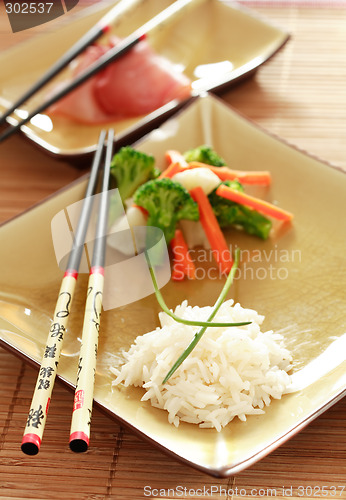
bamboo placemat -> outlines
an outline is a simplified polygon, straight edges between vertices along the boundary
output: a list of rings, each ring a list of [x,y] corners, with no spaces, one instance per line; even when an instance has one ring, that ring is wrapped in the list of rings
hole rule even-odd
[[[346,449],[345,398],[321,416],[294,438],[258,463],[236,476],[221,480],[215,479],[184,466],[145,443],[96,410],[93,414],[91,447],[85,455],[74,455],[67,448],[73,394],[58,383],[55,388],[41,452],[35,457],[27,457],[20,452],[20,443],[37,372],[0,348],[0,498],[13,499],[125,499],[146,498],[145,493],[151,489],[153,498],[207,498],[220,499],[265,497],[292,498],[331,497],[346,499]],[[252,2],[251,7],[292,33],[292,39],[281,52],[260,70],[254,79],[244,82],[223,97],[226,101],[262,126],[292,143],[346,169],[346,8],[327,1],[323,4],[292,3]],[[14,137],[1,147],[0,158],[3,177],[0,187],[0,220],[7,220],[82,174],[67,164],[49,158],[20,137]],[[0,22],[0,47],[8,46],[29,35],[24,33],[14,41],[3,18]],[[179,495],[178,486],[187,493]],[[212,486],[219,489],[210,494]]]
[[[310,7],[314,3],[319,7],[319,2],[293,2],[292,6],[279,0],[280,7],[275,7],[275,2],[266,0],[266,7],[258,7],[256,1],[244,2],[292,34],[292,38],[282,51],[260,70],[255,79],[249,80],[225,96],[227,102],[267,129],[301,148],[342,167],[346,168],[346,33],[346,1],[343,9],[329,1],[330,8]]]

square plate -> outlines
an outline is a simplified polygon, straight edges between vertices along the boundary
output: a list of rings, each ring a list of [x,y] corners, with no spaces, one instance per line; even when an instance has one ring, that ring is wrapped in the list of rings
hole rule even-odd
[[[261,188],[261,196],[294,213],[293,226],[280,226],[266,242],[233,230],[226,233],[229,243],[240,247],[250,258],[242,264],[242,274],[231,289],[230,296],[244,307],[252,308],[265,315],[264,330],[282,330],[286,344],[293,354],[293,377],[296,382],[296,390],[271,403],[264,415],[249,417],[245,423],[235,420],[220,432],[183,423],[177,428],[168,423],[167,413],[140,401],[143,392],[140,388],[112,389],[110,368],[122,348],[128,348],[137,336],[153,329],[158,325],[157,314],[159,310],[154,295],[129,305],[104,312],[101,326],[95,392],[96,404],[128,427],[178,459],[211,475],[223,477],[236,473],[257,461],[281,444],[344,395],[346,390],[345,343],[346,321],[345,317],[346,279],[344,260],[345,225],[340,223],[346,196],[346,177],[343,172],[301,152],[265,132],[214,97],[206,96],[197,100],[186,109],[144,138],[137,146],[140,150],[156,155],[158,166],[163,166],[163,156],[166,148],[184,150],[209,142],[234,168],[253,170],[269,169],[274,182],[270,188]],[[1,228],[2,241],[7,243],[0,248],[1,273],[0,278],[0,344],[30,362],[37,363],[41,358],[62,275],[56,263],[51,234],[51,220],[59,211],[83,197],[86,183],[85,177]],[[161,290],[170,308],[187,298],[191,305],[211,305],[222,287],[222,280],[200,275],[214,264],[210,262],[205,265],[197,263],[199,278],[194,281],[170,282]],[[82,275],[78,281],[71,320],[59,368],[59,376],[67,385],[74,386],[87,277]]]
[[[218,74],[217,80],[210,82],[208,91],[230,85],[251,74],[281,48],[289,38],[287,33],[263,20],[248,10],[228,1],[218,0],[209,0],[199,4],[180,18],[174,20],[149,36],[149,40],[155,51],[175,63],[196,85],[201,84],[202,79],[197,80],[196,72],[202,65],[222,63],[226,69]],[[0,76],[0,112],[12,103],[76,41],[110,9],[110,2],[104,2],[99,5],[85,10],[80,14],[70,17],[68,22],[58,21],[54,30],[17,46],[1,54],[0,61],[2,70]],[[27,137],[50,153],[72,159],[81,155],[94,151],[101,127],[79,124],[62,117],[48,118],[35,122],[42,123],[42,128],[31,123],[21,128]],[[119,21],[112,30],[119,36],[126,36],[171,3],[171,0],[145,0]],[[109,124],[117,130],[117,140],[126,141],[128,135],[142,125],[144,117],[138,117]],[[28,107],[23,106],[20,112],[32,109],[43,101],[50,87],[35,94]],[[10,119],[12,124],[18,123],[18,114],[14,114]],[[198,24],[194,21],[198,16]]]

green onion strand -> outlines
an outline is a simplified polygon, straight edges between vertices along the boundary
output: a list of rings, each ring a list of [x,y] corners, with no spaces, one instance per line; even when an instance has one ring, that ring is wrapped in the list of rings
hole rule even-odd
[[[188,356],[196,346],[202,337],[208,327],[216,325],[214,323],[210,323],[215,316],[225,299],[231,285],[234,279],[235,273],[238,267],[239,261],[239,249],[236,249],[235,256],[235,260],[231,270],[228,276],[225,284],[215,304],[214,308],[207,321],[207,324],[202,327],[195,335],[193,339],[189,345],[180,356],[169,371],[165,377],[162,383],[166,383],[169,379]],[[229,324],[229,326],[241,326],[250,324],[252,322],[244,322],[242,323],[237,323]]]
[[[234,263],[223,288],[215,304],[212,312],[206,321],[195,321],[182,318],[174,314],[167,306],[163,298],[158,286],[154,270],[150,262],[149,254],[145,252],[157,300],[160,306],[164,312],[177,322],[190,326],[201,326],[202,328],[197,332],[189,345],[180,356],[166,375],[162,383],[166,383],[168,380],[193,350],[205,332],[208,327],[227,327],[246,326],[252,322],[221,323],[223,322],[212,322],[213,319],[222,305],[233,282],[235,274],[239,264],[239,258],[240,250],[236,248]]]
[[[175,314],[169,309],[164,300],[158,286],[154,270],[150,264],[150,260],[148,254],[146,254],[147,259],[149,263],[149,268],[154,287],[156,297],[159,304],[163,311],[177,322],[190,326],[217,327],[243,326],[249,324],[249,322],[239,322],[235,323],[225,322],[216,322],[210,323],[210,318],[212,319],[215,315],[211,316],[207,321],[199,321],[189,320],[180,317]],[[229,285],[225,293],[226,294],[228,290],[230,285]],[[228,277],[226,284],[224,288],[226,288]]]

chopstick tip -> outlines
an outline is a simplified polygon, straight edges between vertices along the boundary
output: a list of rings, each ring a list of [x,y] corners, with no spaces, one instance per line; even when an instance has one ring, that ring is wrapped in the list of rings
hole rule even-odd
[[[79,453],[85,452],[88,450],[89,442],[89,438],[84,432],[78,431],[77,432],[73,432],[70,436],[70,438],[69,445],[72,452]]]
[[[38,454],[40,448],[41,442],[41,440],[39,436],[33,433],[29,433],[24,435],[22,440],[21,447],[22,452],[28,455],[32,456]]]

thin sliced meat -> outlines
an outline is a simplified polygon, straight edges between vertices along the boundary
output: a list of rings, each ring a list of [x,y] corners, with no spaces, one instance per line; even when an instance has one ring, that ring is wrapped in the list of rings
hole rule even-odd
[[[191,90],[190,81],[186,76],[177,71],[173,64],[164,58],[155,54],[146,41],[141,41],[128,53],[93,77],[55,104],[49,108],[49,114],[65,116],[75,121],[90,124],[97,124],[146,114],[156,109],[175,98],[183,98],[188,96]],[[88,48],[75,62],[72,72],[72,79],[83,71],[105,53],[111,47],[119,42],[114,36],[108,46],[94,45]]]
[[[114,113],[122,117],[134,116],[146,114],[160,107],[175,98],[183,98],[189,96],[191,89],[190,80],[175,68],[171,62],[155,53],[146,41],[141,41],[127,55],[105,69],[105,70],[95,83],[95,96],[102,108],[110,114]]]
[[[101,108],[94,95],[94,88],[96,80],[101,76],[98,74],[86,81],[86,82],[53,105],[49,108],[48,113],[52,115],[59,115],[67,117],[75,121],[84,123],[93,124],[104,123],[110,120],[109,114]],[[72,77],[70,80],[60,83],[52,92],[59,90],[68,83],[76,76],[101,57],[109,48],[108,46],[94,45],[88,48],[75,62],[71,64],[72,70]]]

